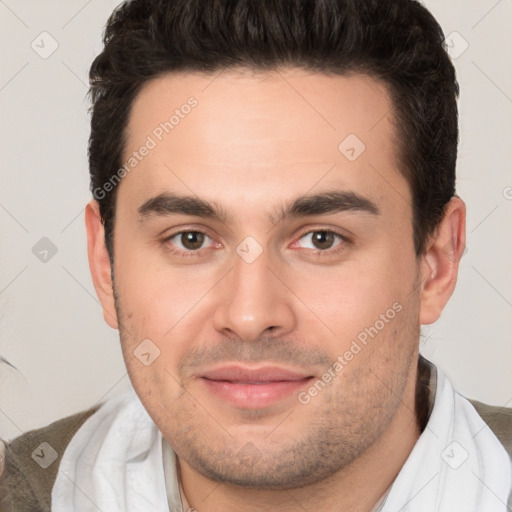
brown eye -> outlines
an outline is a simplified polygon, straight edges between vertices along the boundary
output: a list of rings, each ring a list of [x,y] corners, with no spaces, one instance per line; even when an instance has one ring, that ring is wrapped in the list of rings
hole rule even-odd
[[[335,247],[341,244],[345,241],[344,237],[332,231],[326,230],[318,230],[316,231],[312,231],[303,235],[300,240],[302,241],[301,244],[302,247],[319,251],[326,251]]]
[[[171,246],[172,250],[184,255],[185,253],[193,254],[201,250],[208,238],[211,241],[210,237],[204,233],[199,231],[183,231],[174,234],[168,237],[164,241],[165,243]]]
[[[333,255],[336,253],[345,249],[345,244],[350,241],[344,236],[336,232],[329,229],[317,229],[317,230],[304,233],[296,244],[304,249],[309,249],[317,256],[324,256]]]
[[[331,248],[334,242],[334,233],[327,231],[318,231],[313,233],[312,241],[316,248],[321,249],[327,249]]]
[[[193,231],[188,232],[184,232],[180,234],[180,241],[183,247],[188,250],[196,250],[200,249],[204,242],[205,238],[204,233]]]

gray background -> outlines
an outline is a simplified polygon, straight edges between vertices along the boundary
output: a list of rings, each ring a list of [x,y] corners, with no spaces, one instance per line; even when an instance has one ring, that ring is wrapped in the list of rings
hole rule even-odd
[[[9,438],[88,407],[126,387],[128,380],[120,350],[117,332],[106,326],[88,271],[83,207],[90,198],[86,154],[88,131],[87,75],[90,64],[101,48],[101,35],[105,20],[118,2],[110,0],[68,1],[0,0],[2,64],[0,68],[1,140],[0,225],[1,233],[0,270],[0,354],[19,369],[0,363],[0,437]],[[424,2],[441,23],[451,47],[461,86],[460,115],[461,140],[458,167],[458,192],[468,205],[467,252],[463,257],[456,291],[438,323],[423,328],[421,351],[441,367],[464,395],[498,405],[512,405],[512,169],[512,30],[512,0],[431,0]]]

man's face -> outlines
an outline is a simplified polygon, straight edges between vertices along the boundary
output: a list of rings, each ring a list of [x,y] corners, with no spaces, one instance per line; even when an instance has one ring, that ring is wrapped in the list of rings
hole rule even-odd
[[[362,75],[332,77],[295,70],[257,74],[224,70],[219,76],[188,73],[163,76],[147,84],[135,100],[130,117],[123,163],[137,150],[139,160],[118,186],[114,241],[116,309],[123,353],[132,384],[151,417],[184,463],[206,477],[256,488],[291,488],[318,481],[349,464],[389,431],[404,404],[412,410],[419,327],[419,268],[413,245],[411,192],[399,170],[391,101],[383,84]],[[173,200],[149,201],[162,194],[172,195]],[[175,112],[172,128],[161,128]],[[195,201],[176,201],[184,196]]]

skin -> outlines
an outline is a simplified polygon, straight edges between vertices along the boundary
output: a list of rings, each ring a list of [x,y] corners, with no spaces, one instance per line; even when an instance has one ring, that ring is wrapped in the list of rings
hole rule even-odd
[[[412,226],[411,191],[399,170],[391,101],[384,85],[364,75],[330,77],[292,68],[262,73],[243,70],[227,70],[216,76],[188,72],[160,77],[146,84],[135,100],[129,121],[125,158],[138,149],[157,126],[193,95],[199,104],[118,184],[114,244],[114,284],[96,200],[86,206],[86,220],[90,269],[106,322],[120,333],[123,354],[131,382],[152,419],[178,455],[183,488],[190,505],[200,512],[282,510],[369,511],[392,483],[420,435],[413,412],[420,325],[436,321],[454,289],[460,256],[465,242],[465,205],[455,196],[447,206],[444,218],[422,257],[415,257]],[[397,302],[402,308],[307,405],[299,402],[296,392],[267,407],[255,409],[234,406],[213,395],[196,375],[219,362],[272,363],[319,378],[349,349],[357,335],[372,325]],[[374,202],[379,215],[353,210],[277,220],[277,212],[299,197],[333,190],[353,192]],[[213,203],[230,217],[224,220],[180,214],[139,216],[138,207],[162,192],[191,196]],[[367,149],[352,163],[337,148],[348,134],[356,134]],[[161,353],[148,367],[140,363],[133,350],[148,337]],[[249,264],[235,250],[248,235],[256,239],[263,252]],[[189,230],[208,234],[199,250],[187,249],[177,232]],[[319,248],[312,235],[327,229],[345,236]]]

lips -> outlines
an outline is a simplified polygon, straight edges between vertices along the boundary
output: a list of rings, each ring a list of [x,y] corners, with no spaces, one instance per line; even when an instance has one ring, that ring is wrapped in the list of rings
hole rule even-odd
[[[275,366],[262,366],[253,368],[236,365],[231,365],[212,369],[202,372],[199,378],[208,391],[220,399],[238,407],[249,408],[263,408],[286,398],[306,385],[313,377],[305,373]]]
[[[294,381],[301,380],[309,376],[278,367],[272,367],[272,366],[256,368],[249,368],[238,366],[228,366],[206,371],[201,377],[217,381],[227,381],[244,383],[265,383],[279,381]]]

